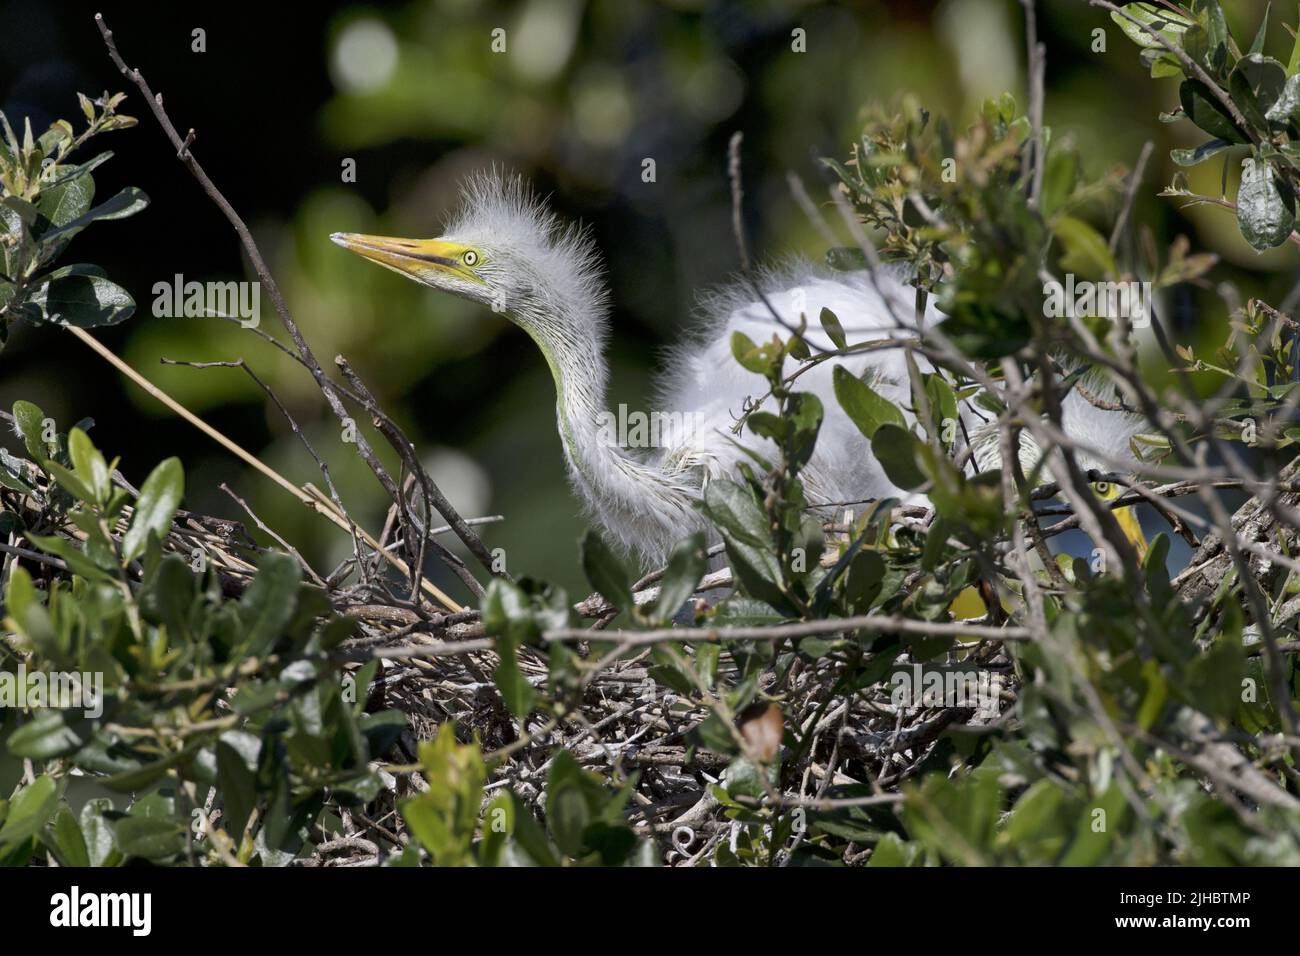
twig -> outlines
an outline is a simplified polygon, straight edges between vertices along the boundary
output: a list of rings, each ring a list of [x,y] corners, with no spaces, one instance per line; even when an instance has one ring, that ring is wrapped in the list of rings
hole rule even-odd
[[[179,158],[233,227],[281,323],[290,336],[298,353],[338,420],[345,425],[350,419],[337,386],[325,373],[296,324],[279,288],[246,224],[209,177],[188,146],[189,138],[182,139],[164,108],[161,95],[154,95],[140,71],[128,67],[119,52],[111,32],[101,14],[96,14],[96,22],[114,64],[139,89],[159,124],[176,149]],[[395,501],[400,492],[362,434],[356,434],[357,451]],[[458,526],[449,513],[444,513],[444,518],[472,541],[478,541],[477,536],[468,526]],[[423,568],[408,568],[407,575],[417,583]],[[460,607],[438,591],[439,600],[454,610]],[[480,542],[477,550],[467,543],[476,554],[487,552]]]
[[[75,327],[67,327],[68,331],[79,338],[146,392],[236,456],[268,478],[313,510],[351,534],[352,524],[310,495],[185,408],[91,336],[85,330]],[[461,610],[461,606],[426,580],[425,587],[432,596],[454,612]],[[400,572],[409,576],[410,572],[405,563],[395,556],[385,553],[385,559]]]

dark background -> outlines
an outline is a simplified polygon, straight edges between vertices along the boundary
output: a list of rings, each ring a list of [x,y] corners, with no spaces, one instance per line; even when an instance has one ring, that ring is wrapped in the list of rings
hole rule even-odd
[[[195,154],[252,228],[299,324],[324,364],[343,352],[416,441],[446,493],[464,514],[505,513],[507,520],[484,531],[490,547],[505,547],[511,572],[540,574],[581,591],[576,544],[583,524],[564,480],[549,374],[528,339],[501,319],[353,258],[327,241],[333,230],[436,236],[465,173],[497,162],[528,175],[564,215],[589,222],[607,258],[615,301],[611,401],[643,409],[657,350],[689,322],[696,289],[724,281],[738,265],[730,228],[725,151],[732,131],[746,132],[747,225],[760,258],[824,251],[784,186],[787,169],[816,184],[818,155],[846,156],[863,105],[911,91],[936,112],[969,119],[983,97],[1008,89],[1024,100],[1024,44],[1020,5],[1013,0],[859,3],[414,0],[396,4],[104,4],[0,3],[0,106],[16,127],[28,115],[37,134],[59,116],[81,123],[75,92],[128,91],[121,110],[142,122],[91,145],[117,154],[96,172],[100,200],[132,184],[151,195],[152,207],[130,220],[98,224],[76,239],[62,261],[99,263],[138,300],[136,316],[98,337],[182,402],[295,481],[321,482],[315,466],[266,398],[239,371],[165,367],[159,359],[248,360],[278,393],[327,456],[352,513],[377,531],[386,499],[339,434],[309,376],[248,332],[216,319],[155,318],[152,285],[181,272],[190,281],[241,279],[247,275],[235,234],[180,163],[133,87],[113,69],[91,15],[102,8],[128,64],[141,69],[181,130],[196,128]],[[1176,101],[1175,83],[1148,80],[1132,46],[1103,14],[1073,0],[1040,4],[1040,28],[1049,48],[1047,117],[1056,134],[1080,141],[1090,172],[1133,162],[1145,138],[1158,141],[1137,213],[1164,245],[1180,232],[1227,259],[1217,276],[1278,303],[1295,278],[1289,251],[1258,257],[1242,244],[1230,214],[1207,208],[1183,214],[1153,194],[1172,174],[1167,148],[1198,141],[1185,126],[1162,126],[1154,117]],[[347,551],[349,541],[122,379],[80,343],[56,328],[17,328],[0,359],[0,405],[31,399],[66,426],[89,414],[96,442],[137,482],[162,456],[179,454],[187,468],[187,507],[236,518],[240,511],[217,487],[227,480],[269,521],[322,564]],[[1218,300],[1183,297],[1171,306],[1181,341],[1223,340],[1225,312]],[[1252,36],[1264,4],[1243,1],[1228,11],[1237,35]],[[1192,174],[1201,192],[1218,190],[1219,168],[1211,162]],[[1268,50],[1285,61],[1291,38],[1275,23]],[[507,29],[508,53],[490,52],[491,30]],[[357,160],[358,182],[339,182],[344,158]],[[263,328],[284,339],[263,293]],[[793,28],[807,30],[807,53],[790,51]],[[656,159],[657,183],[640,180],[644,157]],[[1089,49],[1097,26],[1107,30],[1107,52]],[[206,30],[206,53],[191,51],[194,28]]]

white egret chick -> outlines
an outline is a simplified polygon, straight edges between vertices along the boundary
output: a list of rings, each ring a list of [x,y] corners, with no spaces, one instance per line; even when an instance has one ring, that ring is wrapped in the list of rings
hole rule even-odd
[[[768,274],[759,282],[768,302],[759,302],[747,282],[706,297],[701,324],[668,354],[668,369],[656,388],[656,409],[675,425],[654,448],[625,448],[612,441],[606,404],[608,301],[599,254],[586,231],[559,221],[519,178],[482,173],[466,184],[461,210],[438,239],[410,239],[339,233],[330,236],[335,243],[409,278],[499,311],[533,338],[550,367],[557,393],[557,422],[572,483],[589,512],[611,538],[650,566],[660,565],[673,545],[692,531],[709,527],[695,504],[711,477],[734,477],[745,446],[772,460],[775,449],[767,439],[733,428],[747,398],[757,398],[766,390],[762,379],[741,367],[731,355],[731,336],[739,330],[757,343],[789,335],[804,314],[813,320],[803,336],[814,349],[836,349],[814,318],[826,307],[839,318],[849,342],[911,337],[914,291],[892,276],[829,272],[806,266]],[[903,348],[884,348],[826,360],[798,377],[796,388],[819,396],[826,412],[814,453],[801,474],[809,504],[831,504],[890,496],[910,497],[891,483],[872,453],[870,443],[839,406],[832,389],[833,367],[841,364],[902,409],[910,404]],[[1067,416],[1090,420],[1089,406],[1073,393],[1067,398]],[[928,325],[943,319],[931,305],[923,321]],[[1113,413],[1105,448],[1115,446]],[[786,373],[794,372],[798,363],[788,357]]]

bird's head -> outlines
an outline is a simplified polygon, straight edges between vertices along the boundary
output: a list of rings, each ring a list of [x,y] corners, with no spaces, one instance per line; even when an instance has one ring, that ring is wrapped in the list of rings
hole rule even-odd
[[[589,236],[580,228],[562,224],[519,178],[489,173],[473,176],[463,188],[461,209],[438,238],[412,239],[337,232],[330,237],[336,244],[422,284],[486,305],[523,327],[545,347],[552,335],[603,339],[606,299],[599,257]]]
[[[1137,461],[1132,442],[1142,430],[1145,419],[1125,409],[1119,401],[1120,395],[1104,374],[1096,370],[1085,373],[1075,371],[1068,376],[1071,386],[1061,402],[1061,428],[1074,443],[1075,463],[1088,478],[1088,487],[1101,502],[1110,503],[1130,490],[1127,482],[1110,480],[1109,475],[1126,473]],[[972,451],[981,470],[1001,468],[998,425],[991,423],[975,430],[972,436]],[[1019,459],[1024,474],[1037,484],[1054,480],[1047,468],[1042,449],[1031,433],[1020,432]],[[1140,557],[1145,559],[1147,544],[1135,508],[1121,506],[1112,512]]]

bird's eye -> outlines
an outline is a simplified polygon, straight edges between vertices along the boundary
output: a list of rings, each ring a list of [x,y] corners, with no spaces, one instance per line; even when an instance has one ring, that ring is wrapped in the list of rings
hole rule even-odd
[[[1100,497],[1105,498],[1109,496],[1111,492],[1111,483],[1103,481],[1095,483],[1094,488],[1096,492]]]
[[[465,265],[472,267],[478,263],[479,259],[478,253],[473,250],[466,250],[463,254],[462,258]]]

